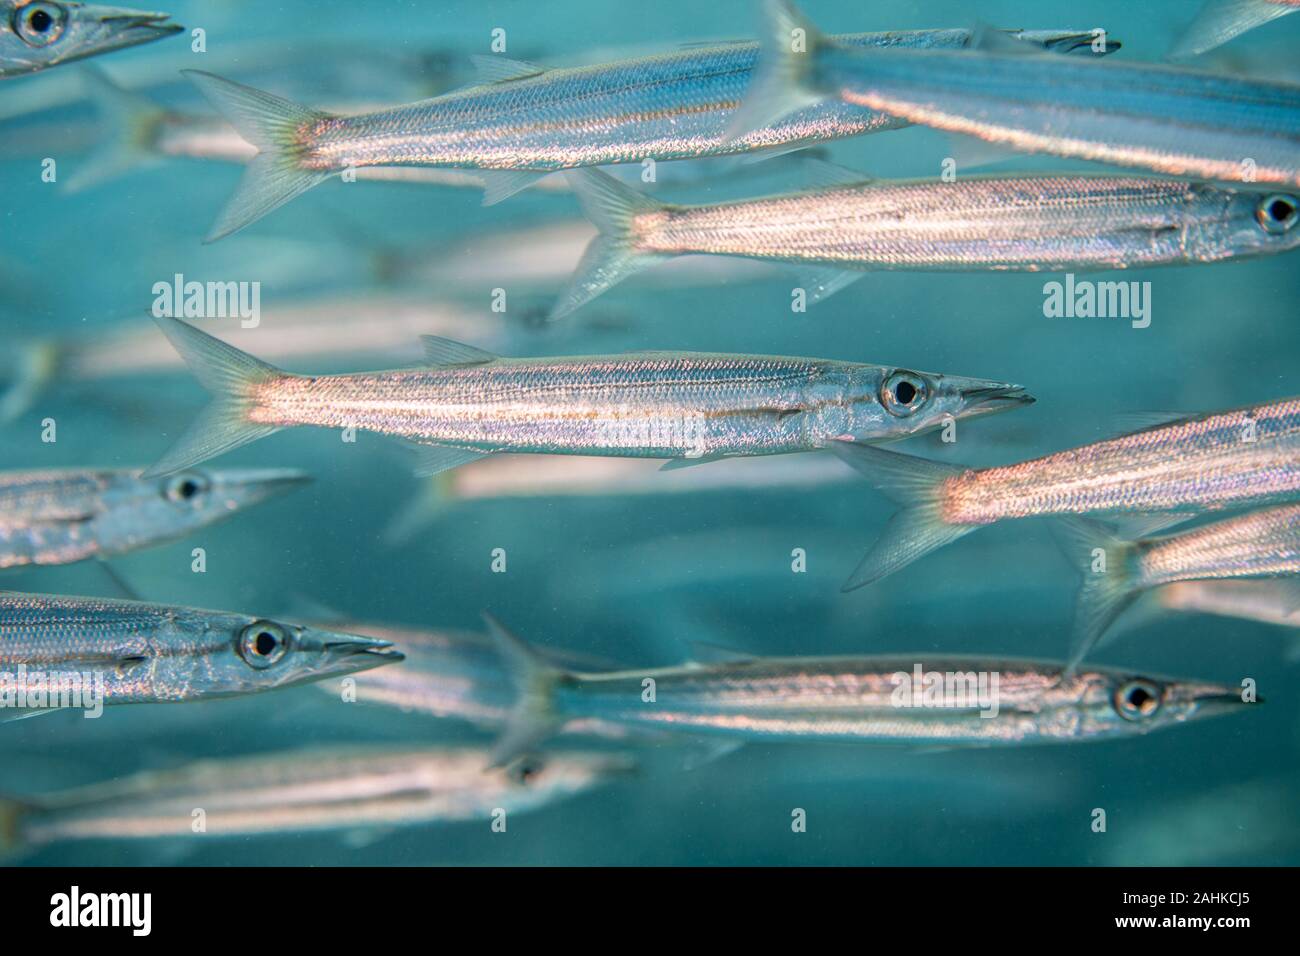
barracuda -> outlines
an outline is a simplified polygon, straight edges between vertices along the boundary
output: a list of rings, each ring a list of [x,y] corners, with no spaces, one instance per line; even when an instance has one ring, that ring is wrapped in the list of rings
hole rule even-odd
[[[521,698],[493,752],[498,763],[528,750],[576,717],[690,734],[723,735],[741,740],[850,741],[955,746],[978,746],[1081,741],[1134,735],[1245,708],[1240,691],[1228,685],[1145,677],[1105,668],[1067,675],[1061,665],[1031,661],[928,656],[767,658],[595,674],[561,671],[489,617],[488,622],[515,676]],[[924,683],[939,674],[943,692],[926,693]]]
[[[380,747],[294,750],[242,758],[205,760],[176,770],[138,773],[120,780],[65,791],[27,802],[0,801],[0,847],[11,853],[29,851],[46,844],[70,840],[174,838],[207,840],[214,837],[332,831],[378,835],[392,828],[422,823],[487,822],[499,807],[510,814],[525,813],[581,793],[630,772],[630,762],[617,756],[582,752],[549,754],[505,769],[488,769],[488,752],[467,748],[390,749]],[[202,808],[203,830],[195,830],[195,808]]]
[[[1008,466],[968,469],[863,446],[836,443],[835,450],[882,490],[905,504],[846,584],[845,590],[863,586],[897,571],[918,558],[982,526],[1009,519],[1054,515],[1161,516],[1154,527],[1173,523],[1191,515],[1233,508],[1282,504],[1300,500],[1300,399],[1293,398],[1164,423],[1119,437]]]
[[[748,85],[759,52],[757,43],[740,42],[696,47],[673,53],[576,68],[548,70],[498,57],[479,58],[486,83],[438,98],[347,118],[323,113],[203,72],[187,74],[259,152],[236,193],[207,237],[210,242],[243,228],[322,181],[347,169],[381,166],[454,166],[478,169],[486,179],[486,202],[496,202],[531,184],[543,173],[573,167],[656,160],[690,159],[789,148],[907,125],[876,111],[838,102],[808,107],[765,128],[730,137],[727,128]],[[967,29],[843,35],[836,39],[847,47],[961,48],[971,40]],[[1092,55],[1091,31],[1010,31],[1036,47]]]
[[[1282,252],[1300,246],[1300,197],[1280,193],[1262,194],[1172,180],[1083,174],[961,178],[955,182],[865,182],[859,173],[811,160],[804,165],[828,185],[810,191],[710,205],[683,206],[660,203],[592,169],[570,174],[587,214],[600,230],[551,315],[564,316],[641,268],[678,256],[701,254],[752,258],[799,269],[810,300],[824,298],[871,270],[992,271],[1093,270],[1210,262]]]
[[[183,30],[181,25],[169,22],[167,14],[54,0],[0,0],[0,79],[32,73],[70,62],[157,40]]]
[[[1068,554],[1083,571],[1083,584],[1078,597],[1072,660],[1081,660],[1122,613],[1146,591],[1174,583],[1212,579],[1225,580],[1289,576],[1292,603],[1300,597],[1296,575],[1300,575],[1300,505],[1286,505],[1246,513],[1172,535],[1128,541],[1120,539],[1105,526],[1080,518],[1070,518],[1062,525],[1069,533]],[[1105,557],[1099,567],[1098,556]]]
[[[968,50],[874,50],[848,47],[820,34],[787,0],[767,0],[768,34],[746,101],[733,120],[733,132],[765,127],[775,118],[827,95],[904,120],[1028,151],[1143,168],[1164,174],[1239,183],[1300,185],[1300,86],[1153,64],[1084,61],[1080,58],[1042,57],[1030,46],[987,33]],[[791,43],[794,35],[807,37],[804,46]]]
[[[181,702],[262,692],[403,660],[387,641],[238,614],[124,600],[0,592],[0,670],[10,683],[22,668],[33,682],[38,672],[53,678],[63,674],[95,674],[100,679],[104,704]],[[15,719],[45,711],[39,706],[25,708],[8,703],[0,712],[0,720]]]
[[[225,470],[182,472],[164,480],[143,480],[136,471],[70,469],[55,471],[0,471],[0,569],[28,565],[54,565],[113,555],[165,542],[216,522],[267,499],[300,486],[309,480],[304,473],[287,470]]]
[[[426,337],[427,367],[332,376],[296,376],[271,367],[177,319],[156,320],[216,400],[147,475],[166,475],[291,425],[365,429],[406,439],[421,447],[420,473],[432,474],[496,452],[674,459],[677,465],[733,456],[751,456],[819,450],[839,439],[882,441],[920,433],[951,421],[1019,407],[1033,400],[1017,385],[871,365],[815,359],[672,352],[542,359],[507,359],[446,339]]]

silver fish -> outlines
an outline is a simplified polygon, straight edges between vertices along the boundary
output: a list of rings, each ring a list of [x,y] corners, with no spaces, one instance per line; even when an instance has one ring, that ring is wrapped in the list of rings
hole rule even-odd
[[[851,49],[821,35],[787,0],[767,0],[769,34],[745,104],[733,121],[733,132],[766,127],[773,119],[827,95],[904,120],[1028,151],[1143,168],[1162,174],[1237,183],[1300,185],[1300,86],[1162,65],[1040,56],[1033,47],[987,33],[968,50]],[[791,35],[806,38],[792,44]]]
[[[490,822],[498,807],[511,815],[529,812],[584,792],[630,771],[628,760],[610,754],[557,752],[504,769],[488,769],[488,752],[467,748],[396,749],[355,747],[277,752],[250,757],[204,760],[175,770],[143,772],[115,781],[68,790],[24,802],[0,802],[0,831],[6,851],[22,852],[60,841],[98,839],[196,838],[196,812],[201,810],[204,827],[198,838],[333,831],[357,834],[425,823]]]
[[[142,93],[126,90],[95,65],[87,64],[82,68],[88,93],[98,110],[101,142],[83,161],[77,163],[64,185],[71,191],[78,191],[167,159],[182,158],[245,164],[257,156],[257,150],[222,117],[167,108]],[[469,170],[416,167],[369,167],[357,170],[358,179],[482,189],[484,184]],[[554,178],[538,187],[549,190],[567,189],[562,179]],[[346,108],[349,112],[359,112],[376,107],[350,102]]]
[[[146,96],[120,87],[100,68],[88,63],[82,67],[91,100],[96,104],[99,120],[94,131],[69,130],[66,123],[54,124],[54,130],[37,131],[40,147],[68,152],[94,145],[93,153],[76,162],[64,185],[70,191],[77,191],[172,158],[247,164],[259,153],[225,118],[167,108]],[[354,170],[358,180],[482,190],[489,184],[482,172],[473,168],[422,166],[367,166]],[[687,163],[669,164],[655,173],[660,186],[697,182],[725,175],[729,181],[739,177],[757,178],[780,173],[784,164],[778,160],[738,165],[725,157]],[[539,178],[530,188],[544,192],[569,192],[569,181],[559,172]],[[27,138],[12,147],[12,154],[25,158],[33,152],[31,142]],[[367,109],[357,102],[330,111],[357,113]],[[640,166],[614,167],[639,180],[642,171]],[[801,157],[797,152],[789,155],[790,162]]]
[[[1178,582],[1286,577],[1294,590],[1300,577],[1300,504],[1261,509],[1174,534],[1129,541],[1117,537],[1109,528],[1083,518],[1070,518],[1060,525],[1069,532],[1068,552],[1083,570],[1083,585],[1079,593],[1072,660],[1079,660],[1097,643],[1120,614],[1146,591]]]
[[[179,320],[160,318],[157,322],[215,399],[200,419],[147,474],[164,475],[290,426],[352,427],[404,438],[421,445],[420,472],[431,474],[498,452],[675,459],[678,465],[731,456],[750,456],[818,450],[845,435],[860,441],[881,441],[924,432],[950,421],[1006,410],[1032,402],[1020,386],[888,367],[814,359],[675,352],[650,352],[549,359],[508,359],[446,339],[426,337],[426,368],[326,376],[295,375],[273,368]]]
[[[1092,270],[1212,262],[1283,252],[1300,245],[1300,195],[1258,193],[1174,180],[1083,174],[1048,174],[962,178],[956,181],[863,182],[863,176],[826,163],[808,162],[827,185],[808,191],[709,205],[671,205],[657,201],[593,169],[570,174],[586,212],[600,230],[551,315],[564,316],[634,272],[666,259],[698,254],[743,257],[787,265],[801,271],[809,300],[816,302],[860,277],[865,270],[990,271]]]
[[[486,202],[498,202],[554,170],[619,163],[689,159],[789,148],[906,125],[879,112],[832,100],[780,119],[767,128],[729,137],[727,128],[753,72],[759,45],[737,41],[590,66],[549,70],[496,56],[479,57],[484,84],[429,100],[357,116],[339,116],[314,110],[202,71],[187,72],[212,102],[260,152],[206,239],[211,242],[246,226],[333,175],[370,166],[447,166],[475,168],[486,181]],[[836,40],[849,48],[962,48],[971,40],[966,29],[843,35]],[[1074,31],[1011,31],[1034,47],[1091,54],[1091,34]]]
[[[157,40],[184,30],[181,25],[169,21],[168,14],[58,0],[0,0],[0,80],[46,69],[62,64]]]
[[[1169,55],[1176,59],[1196,56],[1221,45],[1246,32],[1278,18],[1300,11],[1300,0],[1206,0],[1196,17],[1176,43]]]
[[[905,505],[844,586],[846,590],[866,585],[898,570],[922,556],[978,528],[1001,520],[1054,515],[1160,517],[1147,533],[1192,515],[1229,509],[1300,501],[1300,397],[1288,399],[1172,421],[1115,438],[1007,466],[969,469],[858,445],[837,442],[833,449],[881,489]]]
[[[1099,667],[1070,675],[1061,665],[1032,661],[929,656],[764,658],[610,673],[574,673],[556,668],[490,618],[491,629],[515,675],[521,698],[493,752],[498,763],[527,751],[574,718],[592,719],[688,734],[723,735],[743,740],[854,741],[954,746],[977,746],[1082,741],[1138,735],[1193,720],[1244,710],[1241,690],[1228,685],[1148,677]]]
[[[103,704],[180,702],[255,693],[307,682],[403,660],[387,641],[240,614],[123,600],[0,592],[0,673],[10,685],[0,695],[0,719],[15,719],[54,706],[52,691],[44,701],[33,696],[15,697],[22,672],[28,684],[38,684],[37,674],[45,675],[47,688],[61,687],[64,705],[91,708]],[[80,687],[83,704],[68,703],[73,683]],[[95,700],[84,703],[93,683]]]
[[[178,538],[310,481],[304,473],[287,470],[218,470],[182,472],[164,479],[141,480],[137,471],[119,470],[68,469],[0,472],[0,569],[28,565],[55,565],[119,554]]]
[[[1230,580],[1201,580],[1180,582],[1157,589],[1156,597],[1161,607],[1168,610],[1210,614],[1293,628],[1300,628],[1300,585],[1293,579]]]

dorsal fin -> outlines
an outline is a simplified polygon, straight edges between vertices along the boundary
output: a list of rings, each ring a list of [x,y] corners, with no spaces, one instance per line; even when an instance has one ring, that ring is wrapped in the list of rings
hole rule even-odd
[[[1194,418],[1199,414],[1194,412],[1161,410],[1124,411],[1112,417],[1112,424],[1120,434],[1128,434],[1166,426]]]
[[[426,364],[437,367],[458,366],[468,366],[486,364],[497,360],[498,356],[480,348],[435,335],[421,335]]]
[[[475,68],[478,82],[482,84],[492,84],[512,81],[539,75],[545,72],[543,67],[524,61],[509,58],[493,54],[481,54],[470,57]]]

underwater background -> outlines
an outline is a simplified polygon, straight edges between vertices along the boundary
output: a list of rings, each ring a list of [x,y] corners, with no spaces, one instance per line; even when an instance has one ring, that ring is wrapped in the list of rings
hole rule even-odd
[[[577,261],[553,230],[590,233],[571,194],[532,189],[486,208],[477,190],[394,183],[327,183],[232,238],[199,245],[241,173],[234,165],[170,160],[75,192],[41,180],[41,159],[55,156],[65,180],[97,140],[93,106],[42,99],[81,76],[70,67],[0,84],[0,307],[7,358],[43,337],[86,339],[147,322],[157,281],[259,281],[263,324],[288,311],[325,314],[321,333],[399,310],[410,314],[410,343],[358,364],[287,366],[301,372],[410,364],[426,309],[428,330],[516,357],[666,349],[820,356],[1023,382],[1038,399],[1033,407],[964,426],[955,445],[927,435],[899,449],[975,466],[1009,462],[1106,437],[1131,412],[1227,408],[1297,393],[1300,283],[1295,255],[1123,274],[1152,284],[1152,324],[1137,330],[1124,320],[1043,317],[1044,275],[874,273],[804,314],[791,313],[788,274],[729,259],[644,272],[554,325],[540,319]],[[774,655],[957,653],[1062,658],[1067,649],[1076,579],[1043,519],[992,526],[863,591],[838,589],[895,507],[829,455],[806,481],[695,489],[687,472],[664,477],[663,493],[544,494],[519,458],[511,494],[458,494],[459,473],[418,480],[409,451],[379,436],[300,428],[223,456],[220,465],[301,467],[316,479],[310,487],[176,542],[112,559],[116,573],[144,600],[276,615],[311,606],[356,621],[479,631],[487,608],[534,644],[628,665],[678,664],[700,643]],[[695,864],[1295,864],[1300,861],[1300,714],[1295,686],[1295,632],[1246,621],[1167,613],[1127,630],[1092,659],[1145,672],[1234,683],[1253,676],[1267,704],[1243,716],[1101,743],[926,753],[865,745],[752,744],[688,770],[666,746],[647,748],[639,774],[513,820],[506,835],[478,823],[418,826],[360,841],[324,834],[203,840],[67,842],[20,858],[27,864]],[[255,2],[160,0],[181,24],[206,29],[208,53],[189,53],[187,35],[97,59],[100,70],[207,68],[303,102],[406,102],[469,82],[469,55],[489,53],[493,29],[506,30],[508,56],[559,66],[756,34],[760,10],[749,2]],[[112,708],[98,721],[68,711],[0,726],[0,791],[21,797],[215,757],[347,743],[419,744],[492,739],[471,727],[380,707],[346,705],[317,687],[303,686],[233,701]],[[155,461],[207,400],[193,376],[179,366],[90,382],[55,381],[0,432],[3,468],[142,466]],[[1133,60],[1159,60],[1196,9],[1190,1],[808,0],[807,14],[831,32],[941,27],[1107,28]],[[836,162],[884,178],[934,176],[955,146],[940,133],[916,127],[832,143],[821,151]],[[780,157],[737,175],[663,175],[653,191],[701,202],[800,188],[799,171]],[[1293,50],[1298,24],[1284,19],[1209,56],[1219,67],[1300,81]],[[0,587],[45,593],[106,594],[105,572],[92,564],[5,573]],[[990,170],[1076,169],[1087,164],[1020,155]],[[208,108],[179,76],[156,90],[171,105]],[[192,548],[207,550],[206,573],[190,572]],[[792,808],[807,810],[807,833],[791,832]],[[238,318],[199,322],[222,337]],[[1106,808],[1107,832],[1092,832],[1093,808]],[[44,419],[57,421],[58,442],[41,441]],[[492,311],[494,288],[508,290],[507,311]],[[494,548],[509,555],[505,574],[491,570]],[[791,572],[793,549],[807,553],[806,572]]]

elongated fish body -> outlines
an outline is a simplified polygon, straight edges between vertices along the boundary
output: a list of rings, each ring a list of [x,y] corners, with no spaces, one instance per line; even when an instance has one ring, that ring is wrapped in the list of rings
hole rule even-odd
[[[173,771],[143,772],[118,781],[57,793],[26,806],[6,806],[11,844],[27,848],[60,841],[85,839],[194,838],[194,810],[203,809],[206,829],[200,838],[335,830],[354,831],[421,824],[488,820],[497,807],[513,814],[534,810],[590,789],[628,770],[627,762],[609,755],[557,752],[509,769],[488,769],[488,754],[483,750],[451,748],[403,749],[357,748],[290,751],[236,759],[202,761]]]
[[[325,118],[301,132],[301,158],[305,166],[324,170],[377,165],[444,165],[505,169],[551,170],[612,163],[697,158],[822,141],[905,126],[907,122],[850,104],[831,102],[785,118],[768,128],[728,142],[726,127],[748,84],[758,56],[758,43],[740,42],[690,48],[666,54],[567,69],[521,69],[520,76],[404,106],[354,116]],[[884,47],[958,49],[970,42],[970,30],[954,29],[841,35],[837,40],[850,48]],[[1078,31],[1042,32],[1045,42],[1077,45]]]
[[[1125,514],[1167,512],[1211,512],[1234,507],[1283,503],[1300,498],[1300,399],[1293,398],[1175,422],[1009,466],[964,471],[943,482],[937,494],[945,523],[980,525],[1010,518],[1057,514]]]
[[[338,116],[309,109],[204,72],[187,73],[259,152],[238,191],[207,237],[209,242],[242,228],[316,184],[344,170],[378,166],[453,166],[511,173],[487,182],[487,201],[495,202],[530,184],[540,173],[579,167],[653,160],[694,159],[794,147],[903,126],[897,118],[833,99],[778,118],[765,127],[733,135],[730,125],[758,61],[757,43],[727,43],[592,66],[547,70],[491,57],[480,59],[491,82],[430,100],[354,116]],[[889,47],[960,48],[971,40],[968,30],[843,35],[839,42],[852,49]],[[1074,31],[1026,31],[1017,34],[1035,46],[1091,54],[1091,34]]]
[[[298,424],[359,428],[486,453],[502,451],[664,458],[767,454],[810,450],[852,427],[847,420],[828,431],[807,411],[846,402],[855,367],[847,363],[707,354],[665,353],[547,360],[501,360],[480,366],[409,370],[315,378],[285,378],[266,383],[255,394],[249,421],[276,427]]]
[[[0,471],[0,568],[64,564],[95,557],[105,557],[168,541],[218,521],[256,503],[299,486],[308,480],[303,473],[286,470],[224,470],[183,472],[166,479],[141,480],[137,471],[71,469],[52,471]]]
[[[1300,501],[1300,399],[1293,398],[1180,420],[1012,465],[970,470],[858,444],[838,443],[833,449],[876,485],[904,505],[847,582],[845,591],[871,583],[977,528],[1003,520],[1039,516],[1166,516],[1170,524],[1185,516],[1238,508],[1277,505]],[[1092,575],[1093,586],[1113,592],[1105,603],[1118,612],[1123,591],[1116,575]],[[1101,636],[1094,620],[1084,630]],[[1092,531],[1083,530],[1081,538],[1097,537]]]
[[[714,254],[853,269],[909,269],[939,271],[994,270],[1111,269],[1214,261],[1284,251],[1300,244],[1300,229],[1295,228],[1300,197],[1273,196],[1174,180],[1100,175],[1022,175],[1010,177],[964,177],[950,183],[936,181],[861,183],[759,199],[702,206],[675,206],[635,213],[630,224],[630,248],[634,253],[661,256]],[[1272,222],[1273,204],[1281,219]]]
[[[1143,587],[1155,587],[1187,580],[1268,577],[1300,574],[1300,506],[1291,505],[1255,511],[1181,533],[1137,542],[1135,558],[1136,569]]]
[[[1163,174],[1231,182],[1300,186],[1300,87],[1147,63],[1104,62],[1078,57],[1042,57],[1027,45],[1014,51],[989,48],[950,51],[852,48],[821,37],[786,0],[770,0],[768,76],[784,72],[810,95],[836,95],[849,103],[912,122],[1011,146],[1015,149],[1144,168]],[[790,29],[807,30],[809,55],[791,49]]]
[[[841,435],[868,442],[917,433],[955,419],[1001,410],[1031,402],[1020,386],[830,360],[700,353],[661,352],[549,359],[506,359],[448,340],[426,338],[428,367],[333,376],[295,376],[273,368],[176,319],[158,319],[160,326],[216,398],[206,414],[149,473],[162,475],[291,425],[366,429],[431,446],[422,466],[429,474],[495,452],[697,459],[817,450]]]
[[[27,0],[0,0],[0,80],[47,69],[58,65],[161,39],[184,29],[181,25],[170,22],[167,14],[72,2],[31,2]]]
[[[1026,660],[909,656],[763,658],[609,673],[576,673],[557,669],[490,618],[489,625],[524,695],[493,752],[499,762],[528,749],[575,717],[695,734],[720,734],[741,739],[808,740],[983,745],[1079,741],[1137,734],[1242,708],[1241,693],[1231,686],[1141,676],[1102,667],[1068,673],[1062,665]]]
[[[23,668],[32,682],[40,672],[50,676],[51,682],[63,675],[93,678],[102,691],[103,704],[179,702],[260,692],[360,670],[403,659],[387,642],[303,625],[288,624],[241,614],[123,600],[0,592],[0,670],[11,682]],[[5,707],[16,707],[11,694],[0,695]],[[29,701],[28,708],[41,709],[47,702]],[[0,708],[0,719],[17,712]]]
[[[1192,719],[1212,700],[1209,712],[1241,701],[1229,686],[1152,681],[1115,672],[1092,671],[1065,677],[1058,665],[965,659],[920,661],[922,674],[954,675],[958,686],[971,689],[932,706],[916,706],[909,690],[919,661],[913,659],[808,659],[769,660],[591,676],[558,684],[555,701],[558,712],[684,731],[725,734],[758,739],[867,741],[988,745],[1078,741],[1140,733]],[[1136,723],[1120,712],[1134,680],[1156,686],[1157,714]],[[977,675],[996,675],[997,684],[981,706]],[[655,703],[643,703],[645,679],[655,680]]]
[[[1294,579],[1273,579],[1243,580],[1226,579],[1183,581],[1158,589],[1157,596],[1160,606],[1169,610],[1209,614],[1293,628],[1300,627],[1300,589]]]

